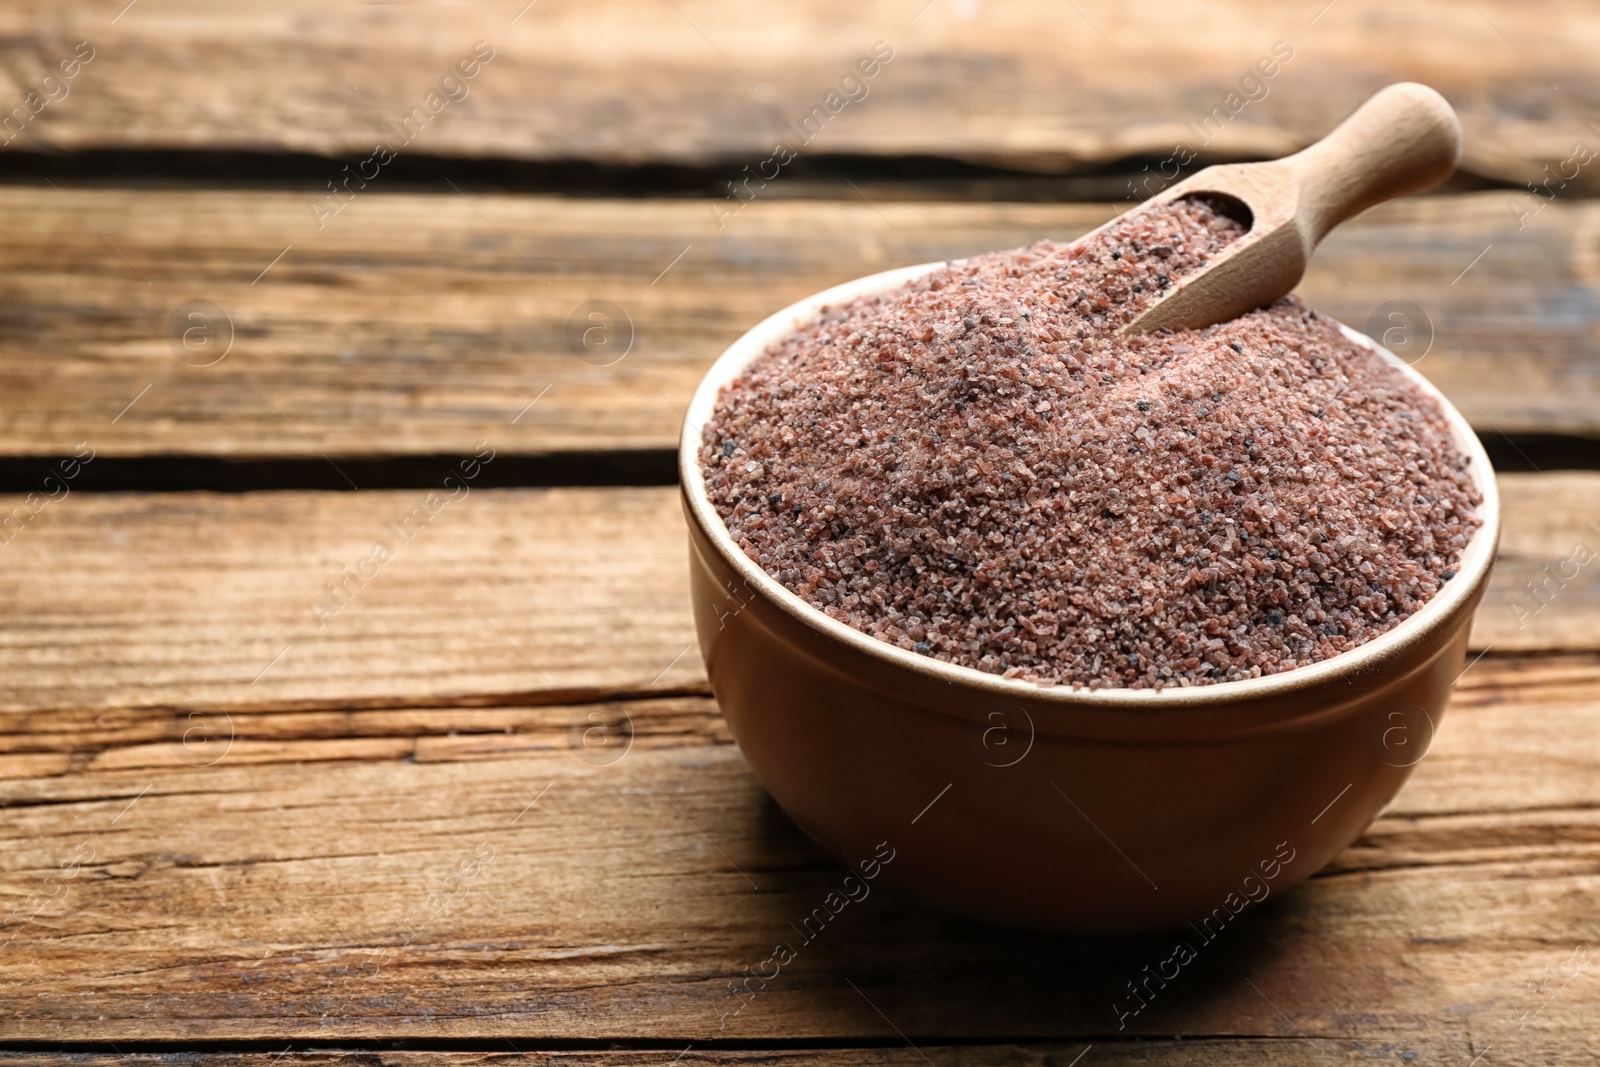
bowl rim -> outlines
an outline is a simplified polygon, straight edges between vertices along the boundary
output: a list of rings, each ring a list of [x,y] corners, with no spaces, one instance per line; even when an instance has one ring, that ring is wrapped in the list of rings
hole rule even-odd
[[[865,655],[934,681],[983,691],[987,695],[1039,705],[1157,711],[1209,707],[1268,697],[1283,697],[1374,669],[1450,622],[1477,594],[1493,563],[1500,530],[1500,502],[1492,465],[1475,432],[1444,394],[1416,370],[1373,339],[1333,319],[1347,337],[1372,349],[1438,402],[1480,492],[1479,515],[1483,522],[1462,552],[1455,576],[1415,613],[1378,637],[1320,662],[1245,680],[1160,688],[1089,688],[1012,679],[904,650],[833,619],[783,586],[739,547],[709,498],[699,460],[701,434],[722,388],[758,356],[791,332],[816,320],[824,309],[862,297],[884,293],[932,272],[965,264],[960,259],[930,262],[866,275],[821,291],[773,313],[739,337],[712,364],[697,387],[684,418],[678,453],[680,488],[686,506],[709,542],[746,583],[798,622]]]

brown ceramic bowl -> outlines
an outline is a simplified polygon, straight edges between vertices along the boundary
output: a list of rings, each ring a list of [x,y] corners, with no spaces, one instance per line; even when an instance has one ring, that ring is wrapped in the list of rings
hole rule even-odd
[[[900,650],[827,617],[782,586],[741,551],[708,499],[699,461],[700,434],[720,389],[767,347],[829,306],[890,289],[943,264],[928,264],[857,279],[785,308],[745,334],[712,366],[691,403],[679,455],[682,496],[690,530],[692,595],[699,641],[715,696],[758,779],[799,826],[845,863],[956,912],[1004,924],[1080,933],[1120,933],[1172,928],[1191,921],[1207,936],[1244,907],[1308,878],[1358,837],[1395,795],[1430,742],[1464,662],[1472,616],[1487,583],[1499,533],[1499,501],[1489,460],[1465,420],[1424,378],[1380,348],[1418,387],[1438,399],[1480,483],[1483,522],[1449,583],[1415,615],[1367,644],[1320,663],[1257,679],[1186,688],[1082,690],[1011,680]]]

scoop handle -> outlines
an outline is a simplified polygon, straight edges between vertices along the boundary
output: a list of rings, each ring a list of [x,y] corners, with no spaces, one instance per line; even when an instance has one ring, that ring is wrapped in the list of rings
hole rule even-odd
[[[1293,172],[1299,183],[1299,213],[1301,230],[1313,248],[1332,227],[1380,202],[1434,187],[1450,177],[1460,157],[1462,140],[1460,124],[1449,103],[1434,89],[1417,83],[1397,83],[1380,90],[1323,139],[1281,162]]]

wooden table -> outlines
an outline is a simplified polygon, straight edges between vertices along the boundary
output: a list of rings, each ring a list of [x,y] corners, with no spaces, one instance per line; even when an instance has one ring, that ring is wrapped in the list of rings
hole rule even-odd
[[[214,5],[193,0],[20,0],[0,10],[1,110],[15,106],[0,190],[0,925],[0,1063],[194,1056],[225,1061],[950,1064],[1600,1063],[1600,561],[1600,495],[1600,206],[1596,11],[1573,0],[1248,3],[816,0],[759,9],[721,0],[516,0],[473,6]],[[1479,429],[1501,467],[1507,514],[1502,554],[1448,718],[1408,786],[1361,840],[1305,886],[1255,910],[1122,1030],[1111,1004],[1167,941],[1041,938],[954,919],[882,891],[854,907],[755,997],[730,993],[841,874],[764,796],[716,712],[693,639],[671,450],[688,394],[716,352],[761,316],[819,288],[874,270],[1085,232],[1182,143],[1213,159],[1279,154],[1310,142],[1376,87],[1406,77],[1432,82],[1460,108],[1469,149],[1449,191],[1376,210],[1331,237],[1301,291],[1321,309],[1406,346]],[[894,56],[748,204],[725,195],[882,40]],[[444,105],[426,97],[482,41],[493,53]],[[1281,40],[1293,51],[1269,82],[1240,81]],[[581,340],[597,308],[615,332]]]

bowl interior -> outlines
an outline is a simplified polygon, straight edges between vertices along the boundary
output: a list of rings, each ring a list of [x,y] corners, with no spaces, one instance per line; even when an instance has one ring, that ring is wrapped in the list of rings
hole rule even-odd
[[[679,453],[680,477],[686,500],[703,530],[741,576],[797,620],[861,651],[946,682],[1009,699],[1129,708],[1167,709],[1176,706],[1212,706],[1271,692],[1318,685],[1379,660],[1455,613],[1487,575],[1498,539],[1500,516],[1498,492],[1489,460],[1471,426],[1437,388],[1410,366],[1367,336],[1340,324],[1347,337],[1374,350],[1440,403],[1458,448],[1467,456],[1479,491],[1481,525],[1463,553],[1455,577],[1426,604],[1399,625],[1356,648],[1317,663],[1253,679],[1188,687],[1084,689],[1007,679],[972,668],[943,662],[898,648],[834,620],[787,589],[741,551],[710,501],[699,461],[701,434],[723,386],[738,376],[751,361],[793,331],[816,320],[824,308],[887,291],[953,263],[946,261],[901,268],[856,279],[813,295],[768,317],[734,342],[714,364],[700,384],[687,412]]]

